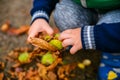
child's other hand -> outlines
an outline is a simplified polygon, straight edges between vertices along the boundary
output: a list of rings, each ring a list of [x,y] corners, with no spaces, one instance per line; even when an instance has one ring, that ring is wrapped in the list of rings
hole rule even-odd
[[[45,32],[50,35],[54,34],[53,33],[53,30],[49,25],[44,19],[36,19],[32,24],[28,32],[28,37],[27,41],[30,42],[31,42],[30,37],[34,37],[38,35],[39,32]]]
[[[70,49],[70,53],[73,54],[75,53],[82,48],[81,37],[81,28],[77,28],[75,29],[70,29],[66,30],[61,33],[59,38],[62,42],[63,47],[66,47],[72,45],[72,48]]]

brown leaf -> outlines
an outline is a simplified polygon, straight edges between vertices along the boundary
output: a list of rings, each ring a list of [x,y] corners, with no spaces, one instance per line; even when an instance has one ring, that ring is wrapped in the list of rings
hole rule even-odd
[[[55,73],[51,71],[49,71],[47,75],[49,79],[50,80],[57,80],[57,77]]]
[[[17,28],[11,28],[8,30],[8,34],[13,35],[19,35],[25,33],[29,30],[29,26],[20,26],[22,27],[15,29]]]
[[[59,68],[57,72],[58,75],[60,79],[64,79],[65,80],[64,78],[66,78],[66,80],[67,80],[66,76],[68,76],[72,70],[74,70],[76,67],[76,63],[74,63],[70,64],[64,65],[60,67]]]
[[[57,51],[57,49],[51,45],[46,41],[42,39],[38,38],[31,38],[31,43],[36,46],[40,48],[41,49],[53,51]]]
[[[4,74],[5,73],[0,73],[0,80],[3,80]]]
[[[47,70],[53,70],[60,62],[61,64],[62,59],[61,58],[57,58],[54,63],[47,67]]]

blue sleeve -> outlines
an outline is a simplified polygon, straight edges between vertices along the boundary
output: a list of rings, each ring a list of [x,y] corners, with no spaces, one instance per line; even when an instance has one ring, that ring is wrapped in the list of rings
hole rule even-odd
[[[116,23],[106,24],[104,23],[100,25],[95,25],[94,27],[92,26],[87,26],[83,28],[82,29],[82,33],[81,37],[82,35],[82,40],[83,48],[86,49],[94,49],[103,51],[108,52],[120,52],[120,23]]]
[[[34,0],[33,3],[33,9],[32,7],[30,14],[31,12],[32,19],[32,23],[35,19],[40,18],[44,18],[47,22],[49,19],[49,17],[51,13],[54,9],[56,4],[59,0]]]
[[[94,34],[96,45],[96,49],[102,50],[103,51],[116,52],[120,52],[120,23],[116,23],[112,24],[106,24],[96,25],[94,28]]]

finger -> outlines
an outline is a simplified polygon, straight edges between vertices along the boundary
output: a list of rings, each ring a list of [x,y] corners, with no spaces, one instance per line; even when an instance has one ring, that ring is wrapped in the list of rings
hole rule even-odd
[[[74,45],[70,50],[71,55],[72,54],[75,54],[79,49]]]
[[[48,29],[46,30],[47,34],[52,35],[53,35],[54,31],[52,29]]]
[[[62,46],[65,47],[73,45],[73,43],[72,39],[65,39],[64,41],[63,39]]]
[[[69,29],[64,31],[60,34],[59,40],[62,40],[66,38],[70,38],[70,35],[72,31],[73,30]]]
[[[61,33],[59,37],[59,41],[60,39],[61,41],[65,39],[67,39],[71,37],[70,34],[65,33]]]

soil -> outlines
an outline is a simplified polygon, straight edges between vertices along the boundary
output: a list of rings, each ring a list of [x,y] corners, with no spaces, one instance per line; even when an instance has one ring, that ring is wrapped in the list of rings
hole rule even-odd
[[[30,14],[29,14],[32,2],[30,1],[32,0],[11,0],[13,1],[7,0],[0,0],[0,26],[6,22],[9,21],[13,28],[14,26],[15,28],[19,27],[23,25],[29,25],[30,23]],[[3,54],[4,55],[8,53],[8,52],[16,47],[19,47],[28,46],[28,44],[25,44],[26,42],[27,35],[26,34],[24,35],[16,36],[12,36],[2,32],[0,32],[0,51],[1,55],[0,53],[1,57],[0,55],[1,58]]]
[[[9,21],[11,23],[12,27],[16,27],[17,28],[23,25],[29,25],[30,23],[31,18],[29,12],[30,14],[30,10],[32,6],[32,0],[11,0],[13,1],[9,0],[0,0],[0,26],[6,22],[7,21]],[[85,59],[90,59],[92,63],[89,67],[85,68],[85,70],[84,71],[80,71],[76,70],[75,72],[78,76],[77,75],[76,79],[71,79],[74,80],[96,80],[96,75],[99,63],[100,57],[100,52],[98,51],[90,50],[86,51],[82,50],[80,51],[76,54],[74,55],[70,55],[68,51],[62,53],[66,53],[64,54],[64,58],[70,58],[69,62],[79,61],[83,61]],[[28,34],[24,34],[16,36],[10,35],[6,33],[0,31],[0,61],[4,61],[4,56],[5,56],[12,50],[16,48],[25,47],[33,48],[33,46],[30,46],[32,45],[26,43],[27,35]],[[54,24],[52,23],[51,23],[52,25]],[[51,22],[53,22],[52,20]]]

